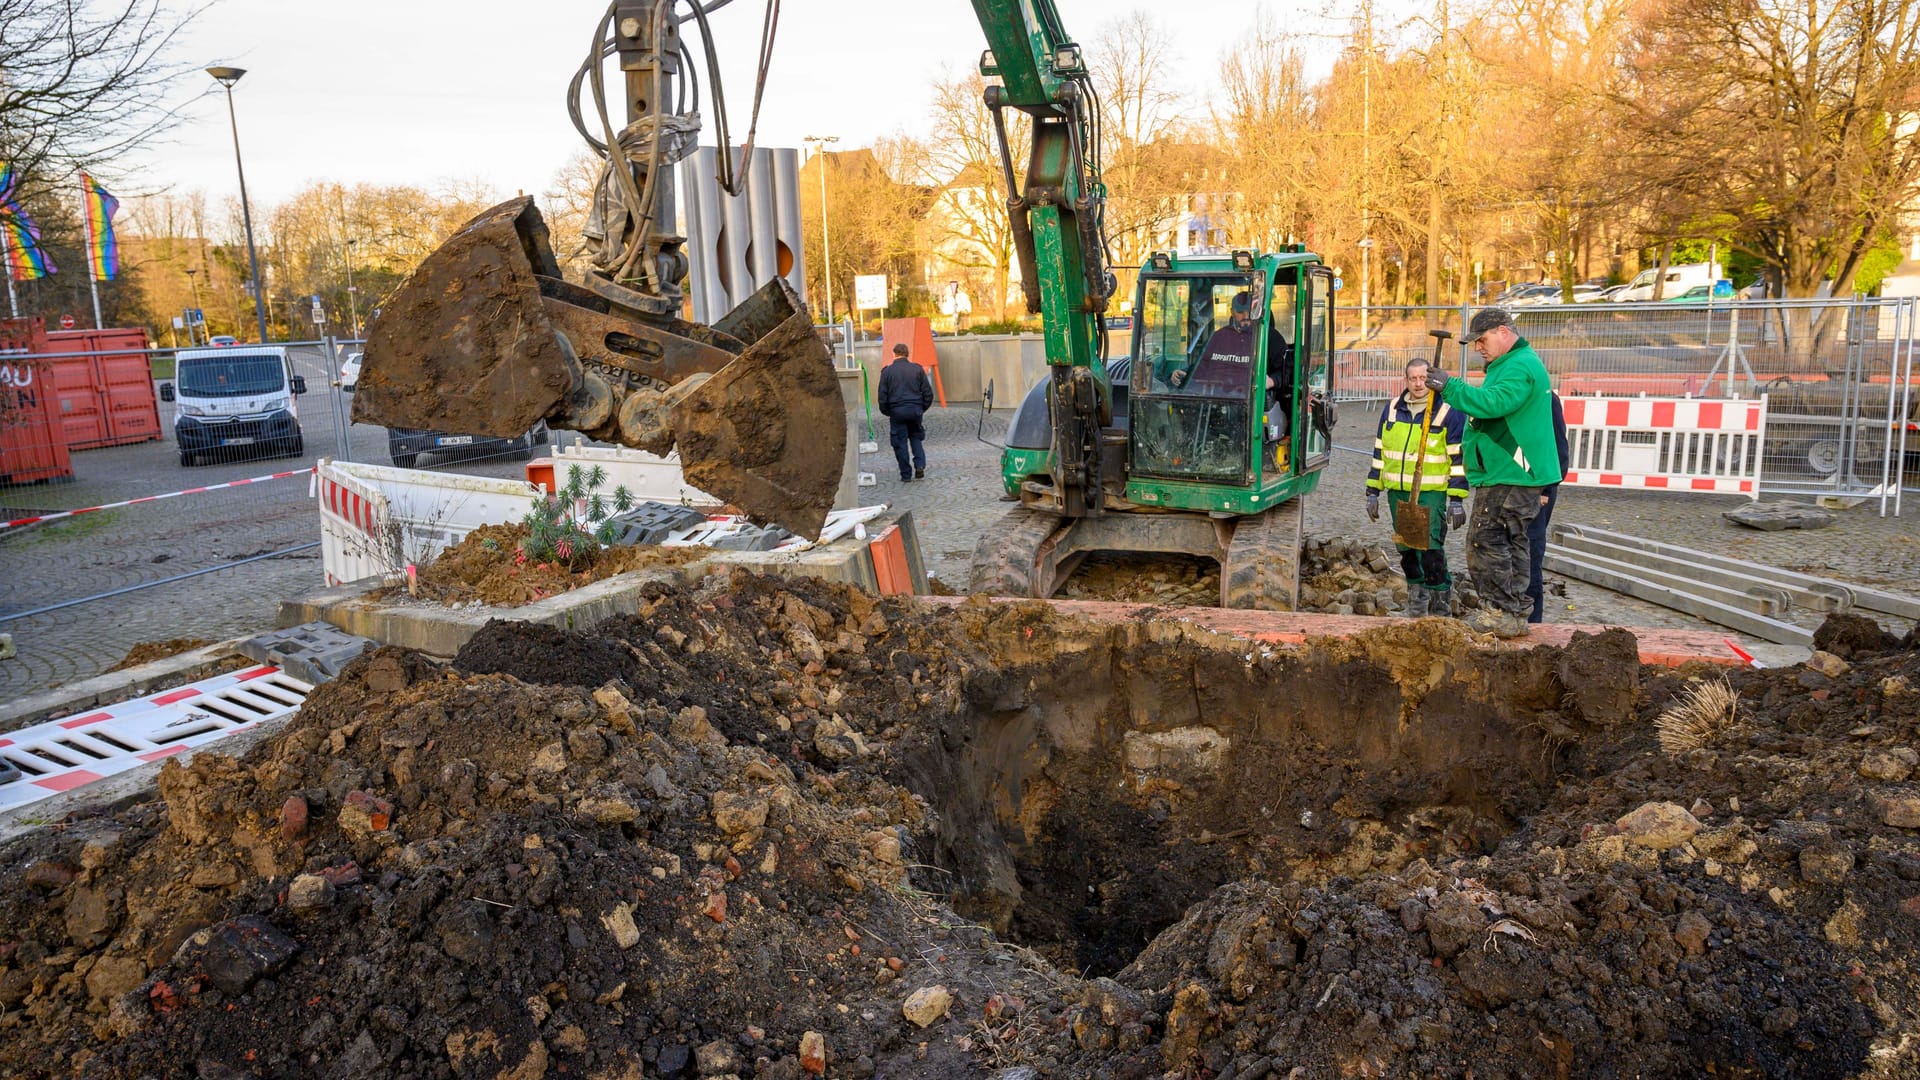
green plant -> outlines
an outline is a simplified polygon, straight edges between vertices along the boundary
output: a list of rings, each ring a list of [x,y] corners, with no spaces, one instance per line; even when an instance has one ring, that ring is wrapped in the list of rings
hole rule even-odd
[[[600,549],[611,541],[614,532],[610,517],[633,507],[632,495],[624,486],[617,486],[609,497],[598,490],[606,478],[605,470],[597,465],[585,470],[576,464],[568,466],[566,483],[559,491],[539,496],[522,521],[529,534],[519,542],[515,562],[556,563],[571,572],[589,567]]]

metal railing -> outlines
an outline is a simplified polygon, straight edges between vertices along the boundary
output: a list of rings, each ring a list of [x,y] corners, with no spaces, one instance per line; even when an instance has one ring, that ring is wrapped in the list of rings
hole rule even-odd
[[[1920,300],[1913,298],[1844,298],[1776,301],[1729,300],[1527,306],[1512,309],[1521,333],[1540,355],[1563,396],[1770,398],[1762,490],[1770,493],[1878,499],[1881,512],[1900,513],[1902,492],[1920,485],[1920,396],[1913,387],[1916,338],[1920,336]],[[1358,308],[1336,309],[1336,355],[1338,396],[1354,400],[1379,400],[1398,392],[1405,364],[1434,356],[1433,328],[1463,335],[1472,307],[1374,308],[1368,310],[1364,337]],[[1468,350],[1455,341],[1442,346],[1443,362],[1462,376],[1478,378]]]

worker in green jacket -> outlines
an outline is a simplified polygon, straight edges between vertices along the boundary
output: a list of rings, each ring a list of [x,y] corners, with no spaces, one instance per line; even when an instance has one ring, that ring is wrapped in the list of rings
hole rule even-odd
[[[1468,416],[1463,443],[1464,466],[1474,495],[1467,545],[1468,567],[1483,603],[1481,609],[1465,621],[1471,629],[1510,638],[1525,635],[1532,604],[1528,594],[1530,554],[1528,527],[1539,511],[1545,488],[1563,478],[1552,422],[1551,381],[1542,361],[1517,330],[1510,312],[1489,307],[1473,315],[1466,340],[1486,363],[1485,379],[1476,387],[1436,367],[1428,372],[1427,383],[1446,404]]]
[[[1386,404],[1377,427],[1371,466],[1366,481],[1366,509],[1370,520],[1379,521],[1381,492],[1385,492],[1390,520],[1399,526],[1398,506],[1412,499],[1429,510],[1429,534],[1422,549],[1410,548],[1396,531],[1395,540],[1408,586],[1407,617],[1451,616],[1450,578],[1445,551],[1448,530],[1465,524],[1468,486],[1463,464],[1464,414],[1438,401],[1427,385],[1428,361],[1417,358],[1406,364],[1404,391]]]

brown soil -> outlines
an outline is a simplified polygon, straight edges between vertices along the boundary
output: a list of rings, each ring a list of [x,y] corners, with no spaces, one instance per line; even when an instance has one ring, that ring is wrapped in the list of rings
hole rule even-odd
[[[499,607],[516,607],[633,570],[681,566],[713,554],[710,549],[697,547],[629,546],[602,548],[585,568],[572,572],[559,563],[516,562],[517,547],[527,532],[521,524],[483,526],[418,570],[415,596],[452,605],[476,602]],[[375,599],[408,594],[404,585],[375,592]]]
[[[177,638],[159,642],[143,642],[132,647],[121,660],[106,671],[117,671],[177,655],[212,644],[212,639]]]
[[[1908,969],[1920,920],[1920,794],[1907,786],[1920,725],[1920,652],[1857,652],[1850,667],[1729,672],[1741,715],[1694,751],[1661,753],[1651,722],[1686,686],[1687,674],[1640,670],[1624,630],[1533,651],[1479,651],[1458,627],[1432,620],[1288,651],[1150,621],[1095,627],[1038,604],[969,604],[936,612],[819,583],[731,574],[689,590],[651,585],[644,611],[582,635],[495,622],[449,667],[391,648],[364,656],[243,761],[206,753],[163,772],[159,796],[23,840],[0,854],[0,1022],[12,1075],[802,1077],[824,1045],[827,1076],[966,1077],[1023,1064],[1057,1077],[1913,1075],[1920,994]],[[1694,807],[1701,831],[1669,810],[1675,842],[1613,824],[1649,802]],[[909,995],[939,985],[953,1003],[924,1029],[902,1017]]]

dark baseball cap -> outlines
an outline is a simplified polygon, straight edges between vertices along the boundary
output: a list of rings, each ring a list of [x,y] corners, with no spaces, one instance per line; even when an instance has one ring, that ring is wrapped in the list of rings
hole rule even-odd
[[[1238,313],[1251,313],[1251,294],[1247,291],[1242,291],[1234,295],[1231,302],[1231,311]]]
[[[1503,308],[1489,307],[1476,312],[1470,322],[1463,344],[1472,344],[1491,330],[1501,327],[1515,328],[1515,322],[1510,312]]]

